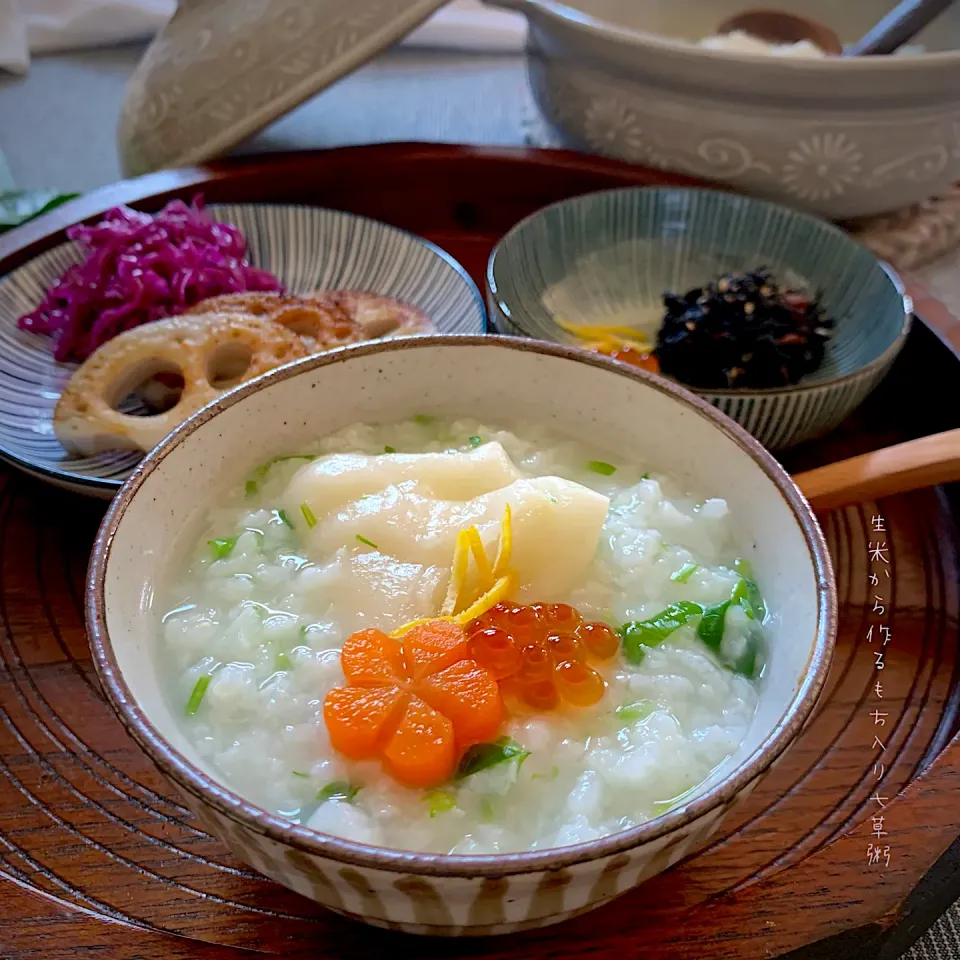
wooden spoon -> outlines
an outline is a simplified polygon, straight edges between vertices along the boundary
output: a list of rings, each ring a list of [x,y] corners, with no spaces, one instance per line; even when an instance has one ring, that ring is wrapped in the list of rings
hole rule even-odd
[[[716,32],[721,35],[739,30],[770,44],[783,45],[808,40],[829,55],[841,55],[845,57],[890,54],[913,37],[952,4],[955,0],[904,0],[859,40],[845,48],[836,33],[825,25],[813,19],[780,11],[763,9],[750,10],[726,19],[721,23]]]
[[[816,511],[827,511],[859,502],[893,495],[940,484],[960,481],[960,428],[896,445],[795,475],[793,479]]]

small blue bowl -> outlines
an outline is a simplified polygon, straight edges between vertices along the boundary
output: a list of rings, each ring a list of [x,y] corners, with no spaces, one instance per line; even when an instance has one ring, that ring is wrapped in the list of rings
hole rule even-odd
[[[662,294],[669,289],[681,294],[729,272],[769,268],[781,283],[822,294],[821,303],[836,325],[821,367],[792,387],[694,391],[738,422],[770,449],[783,449],[828,433],[847,417],[883,379],[902,347],[910,328],[912,305],[895,273],[855,240],[831,224],[781,206],[730,193],[702,189],[630,188],[584,195],[546,207],[516,225],[493,250],[487,269],[488,306],[492,325],[501,333],[572,344],[580,342],[556,322],[630,325],[643,329],[653,344],[663,316]]]

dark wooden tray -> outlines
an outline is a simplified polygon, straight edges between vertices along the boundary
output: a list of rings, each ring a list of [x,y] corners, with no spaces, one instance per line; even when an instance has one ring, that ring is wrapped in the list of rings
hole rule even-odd
[[[238,957],[238,949],[311,958],[405,956],[718,960],[784,956],[840,960],[870,951],[877,960],[895,959],[960,893],[958,700],[958,497],[955,489],[926,490],[822,517],[837,569],[842,622],[833,672],[817,712],[794,747],[707,850],[603,909],[557,927],[505,939],[444,941],[407,938],[346,921],[250,872],[198,827],[139,749],[128,739],[99,690],[90,664],[81,612],[84,566],[103,508],[0,467],[0,888],[0,954],[5,958],[108,956],[161,960]],[[123,201],[156,209],[166,198],[202,190],[209,201],[293,201],[337,207],[388,221],[433,239],[461,261],[481,285],[489,248],[513,223],[541,205],[575,194],[618,185],[682,182],[661,173],[562,152],[395,145],[248,159],[202,169],[163,173],[98,191],[0,239],[0,273],[62,239],[65,226]],[[960,424],[955,398],[960,322],[918,290],[919,323],[891,376],[857,415],[829,440],[792,452],[786,466],[798,470]],[[883,671],[877,670],[867,628],[883,621],[891,630]],[[868,863],[871,842],[889,848],[890,862]],[[878,541],[886,542],[889,566],[869,556]],[[883,813],[885,837],[873,837],[871,816]],[[872,612],[876,592],[884,594],[884,617]],[[869,586],[870,570],[878,572],[883,589]],[[874,516],[885,518],[886,532],[874,530]],[[881,727],[871,715],[877,708],[887,714]]]

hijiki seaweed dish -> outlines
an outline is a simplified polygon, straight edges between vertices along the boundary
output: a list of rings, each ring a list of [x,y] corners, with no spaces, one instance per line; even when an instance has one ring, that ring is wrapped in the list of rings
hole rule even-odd
[[[737,753],[754,716],[765,660],[767,611],[756,576],[731,542],[735,520],[723,499],[694,499],[671,479],[627,458],[615,460],[529,425],[506,431],[475,421],[443,421],[424,414],[402,423],[351,426],[307,449],[277,457],[231,482],[176,569],[165,595],[159,658],[173,709],[199,756],[233,789],[266,809],[331,835],[392,848],[459,854],[545,849],[601,837],[653,819],[687,800]]]
[[[762,389],[791,386],[821,367],[834,324],[820,304],[818,296],[782,286],[767,268],[745,273],[731,273],[681,294],[666,292],[663,297],[664,315],[653,346],[641,329],[557,320],[561,327],[581,339],[587,348],[672,378],[688,386],[705,390],[730,389]]]

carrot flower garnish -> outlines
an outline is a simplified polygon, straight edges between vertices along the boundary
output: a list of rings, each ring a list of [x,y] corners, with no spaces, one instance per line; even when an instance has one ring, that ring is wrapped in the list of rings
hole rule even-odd
[[[347,639],[341,653],[341,664],[348,684],[331,690],[324,703],[324,718],[333,748],[352,760],[380,759],[389,773],[398,781],[412,787],[433,787],[450,779],[465,748],[494,737],[503,719],[503,707],[498,684],[491,674],[470,657],[466,634],[460,625],[437,618],[411,627],[400,640],[373,628],[357,632]]]

